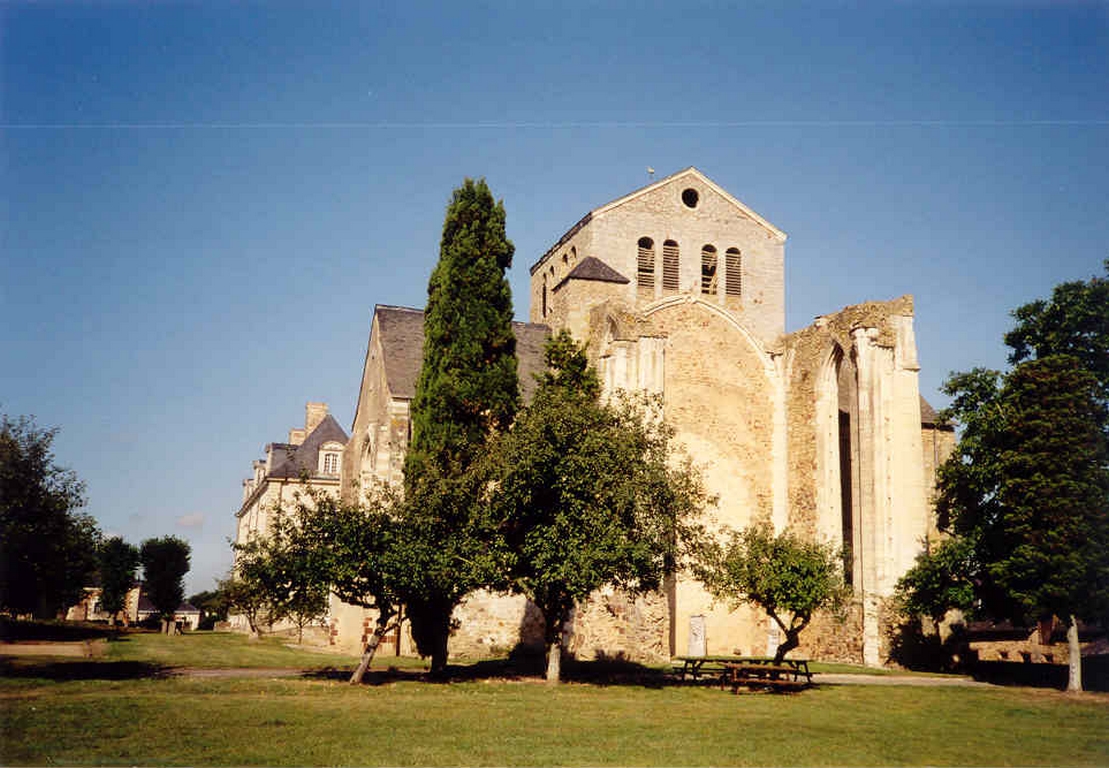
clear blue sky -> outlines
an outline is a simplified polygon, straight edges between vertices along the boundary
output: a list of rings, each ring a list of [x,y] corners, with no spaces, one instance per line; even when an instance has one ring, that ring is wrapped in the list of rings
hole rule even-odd
[[[88,482],[88,510],[106,530],[134,541],[174,532],[193,543],[189,591],[207,588],[227,570],[242,480],[264,446],[302,422],[305,400],[324,400],[349,430],[374,303],[422,306],[448,198],[465,176],[484,176],[505,205],[517,255],[511,274],[518,317],[526,317],[526,270],[581,214],[648,182],[647,165],[663,176],[693,164],[787,233],[787,329],[847,304],[914,293],[923,395],[943,406],[938,387],[949,371],[1004,364],[1009,309],[1050,292],[1054,283],[1098,274],[1109,251],[1109,2],[940,2],[686,3],[472,2],[380,8],[375,3],[193,2],[0,2],[0,410],[61,427],[56,456]]]

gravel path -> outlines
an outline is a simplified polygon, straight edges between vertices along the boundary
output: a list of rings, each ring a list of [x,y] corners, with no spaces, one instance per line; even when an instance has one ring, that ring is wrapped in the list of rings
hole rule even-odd
[[[317,671],[297,668],[205,668],[184,667],[171,669],[169,674],[173,676],[196,678],[262,678],[297,677],[311,674]]]
[[[909,686],[922,687],[993,687],[988,683],[974,680],[968,677],[948,676],[936,676],[878,675],[821,673],[815,673],[812,680],[817,684],[848,685]]]

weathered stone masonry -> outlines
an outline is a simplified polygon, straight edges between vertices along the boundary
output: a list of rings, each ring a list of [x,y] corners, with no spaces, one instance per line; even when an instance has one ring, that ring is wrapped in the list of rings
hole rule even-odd
[[[608,391],[629,390],[661,394],[665,416],[720,503],[712,513],[719,524],[735,529],[761,518],[849,549],[848,569],[857,597],[846,624],[818,616],[802,650],[816,656],[876,664],[884,659],[882,604],[934,529],[929,503],[934,469],[948,454],[954,437],[918,395],[912,297],[861,304],[818,318],[814,325],[786,336],[784,325],[784,234],[692,167],[589,212],[531,267],[530,324],[517,324],[522,386],[542,364],[542,342],[550,331],[565,328],[586,345]],[[708,653],[770,653],[777,638],[768,618],[755,608],[715,605],[697,583],[679,577],[661,594],[633,599],[606,591],[576,610],[567,643],[578,656],[615,655],[636,659],[657,659],[686,652],[691,623],[703,623]],[[343,467],[343,493],[352,494],[373,478],[396,482],[408,439],[408,403],[420,360],[411,351],[422,346],[422,314],[415,310],[380,306],[375,313],[352,436]],[[524,601],[481,593],[460,608],[461,629],[452,640],[452,652],[479,655],[537,638]]]

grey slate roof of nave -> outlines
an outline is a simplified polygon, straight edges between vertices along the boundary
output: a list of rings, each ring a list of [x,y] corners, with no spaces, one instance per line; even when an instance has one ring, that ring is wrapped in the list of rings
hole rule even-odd
[[[391,395],[400,398],[413,399],[423,357],[424,327],[424,314],[422,310],[403,307],[378,305],[375,309],[383,352],[385,373]],[[515,337],[521,395],[525,402],[529,401],[537,386],[535,375],[545,371],[544,347],[551,330],[546,325],[513,321],[512,326]]]
[[[320,446],[329,441],[336,441],[345,445],[349,439],[347,434],[334,418],[329,413],[300,445],[289,447],[287,459],[276,466],[267,476],[297,478],[303,471],[310,475],[318,474],[318,459]]]
[[[383,305],[378,305],[374,308],[380,330],[386,376],[390,390],[395,397],[411,399],[414,395],[416,383],[422,363],[424,311],[411,308]],[[549,327],[542,324],[514,322],[513,329],[516,336],[521,393],[528,402],[536,387],[535,375],[544,372],[544,346],[551,333]],[[921,394],[920,398],[921,422],[926,425],[940,425],[937,412]],[[612,269],[594,258],[603,268]],[[613,274],[621,276],[613,270]]]
[[[932,407],[921,394],[920,399],[921,421],[922,425],[945,427],[949,427],[950,425],[942,423],[939,419],[937,411]]]

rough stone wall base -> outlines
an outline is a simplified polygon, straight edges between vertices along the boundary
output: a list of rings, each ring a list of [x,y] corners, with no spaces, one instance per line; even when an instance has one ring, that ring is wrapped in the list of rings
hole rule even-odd
[[[617,658],[640,662],[654,662],[669,660],[669,611],[665,595],[658,591],[635,597],[618,590],[602,590],[595,593],[574,611],[569,649],[578,659]]]

